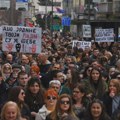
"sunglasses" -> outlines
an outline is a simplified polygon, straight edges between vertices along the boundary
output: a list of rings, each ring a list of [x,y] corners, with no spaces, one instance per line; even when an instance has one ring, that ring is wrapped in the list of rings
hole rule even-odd
[[[47,99],[50,100],[55,100],[58,99],[54,96],[47,96]]]
[[[70,104],[70,101],[60,101],[60,103],[66,105]]]

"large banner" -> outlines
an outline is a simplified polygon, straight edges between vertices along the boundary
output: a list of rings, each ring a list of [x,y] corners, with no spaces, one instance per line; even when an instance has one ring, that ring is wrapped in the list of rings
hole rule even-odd
[[[18,52],[27,53],[40,53],[41,51],[41,28],[32,27],[28,27],[14,26],[2,26],[2,35],[3,39],[2,48],[3,51]]]
[[[95,41],[98,42],[114,42],[114,32],[113,28],[109,28],[111,29],[95,29]]]

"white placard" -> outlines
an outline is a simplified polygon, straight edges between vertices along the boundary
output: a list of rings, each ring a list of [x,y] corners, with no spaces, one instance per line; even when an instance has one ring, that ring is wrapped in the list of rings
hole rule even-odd
[[[73,47],[77,47],[78,49],[82,48],[84,50],[86,48],[91,48],[91,42],[84,41],[80,41],[74,40],[72,46]]]
[[[113,28],[109,28],[111,29],[95,29],[95,41],[98,42],[114,42],[114,32]]]
[[[0,0],[0,7],[6,7],[8,10],[10,7],[10,0]]]
[[[17,49],[16,48],[18,44],[22,47],[20,47],[20,52],[25,53],[40,53],[41,51],[41,28],[31,27],[14,26],[2,26],[2,33],[3,39],[2,50],[4,51],[17,52]]]
[[[91,26],[89,25],[83,25],[82,32],[83,30],[83,37],[86,38],[91,38]]]

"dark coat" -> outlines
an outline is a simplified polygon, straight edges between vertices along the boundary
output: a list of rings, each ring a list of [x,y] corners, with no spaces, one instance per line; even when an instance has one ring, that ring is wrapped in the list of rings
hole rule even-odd
[[[8,91],[6,87],[6,85],[4,81],[2,81],[0,85],[0,111],[3,105],[7,100],[8,96]]]
[[[102,99],[106,109],[107,114],[113,119],[115,118],[120,111],[120,95],[118,95],[112,98],[113,97],[110,97],[108,92],[106,92]]]

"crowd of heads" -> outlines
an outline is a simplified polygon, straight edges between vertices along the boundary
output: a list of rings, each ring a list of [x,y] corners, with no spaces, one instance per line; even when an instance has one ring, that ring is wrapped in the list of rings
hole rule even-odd
[[[90,48],[79,48],[72,44],[74,40],[83,41],[79,36],[75,38],[69,33],[64,36],[58,32],[54,33],[53,37],[50,37],[49,32],[44,32],[42,35],[42,51],[40,54],[22,53],[18,53],[0,50],[0,100],[1,120],[65,120],[120,120],[120,109],[120,71],[120,43],[113,42],[111,43],[101,42],[103,43],[92,42]]]

